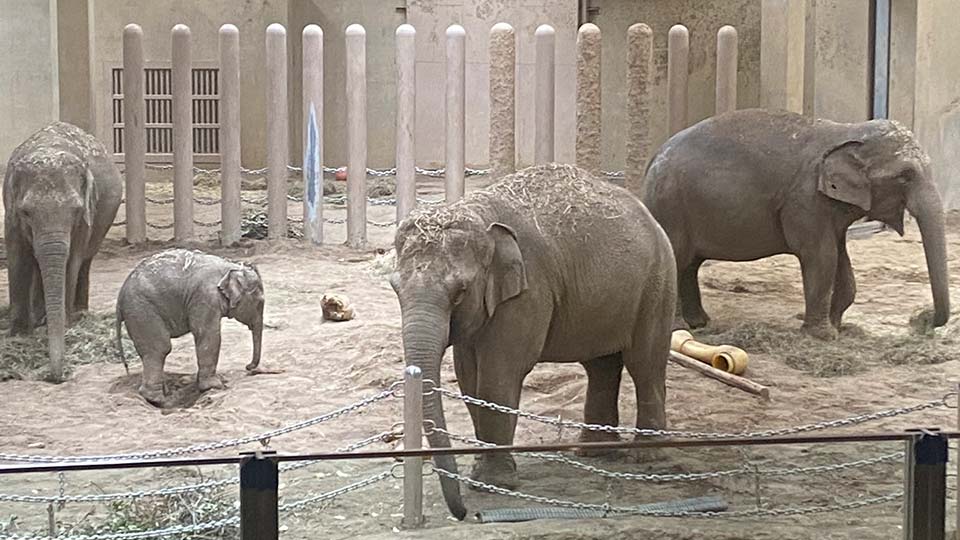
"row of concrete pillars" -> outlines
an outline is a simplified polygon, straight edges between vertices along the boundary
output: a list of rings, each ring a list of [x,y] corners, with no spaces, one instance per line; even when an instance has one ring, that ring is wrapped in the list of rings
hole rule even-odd
[[[266,28],[267,178],[268,238],[284,238],[287,228],[287,188],[289,152],[286,28],[275,23]],[[123,30],[124,147],[126,194],[126,239],[132,244],[146,241],[145,196],[145,121],[143,31],[132,23]],[[367,142],[366,31],[355,23],[345,30],[348,159],[347,166],[347,244],[357,249],[366,243]],[[221,243],[231,245],[240,239],[240,114],[239,30],[227,23],[219,30],[220,60]],[[190,28],[178,23],[171,32],[174,169],[174,239],[180,243],[194,240],[192,108]],[[516,38],[513,26],[498,22],[489,32],[490,74],[490,115],[489,148],[492,176],[498,177],[516,170]],[[646,162],[652,152],[650,131],[653,68],[653,34],[649,26],[641,23],[628,28],[628,88],[627,113],[629,120],[625,181],[628,188],[640,193]],[[596,174],[601,174],[601,31],[592,23],[581,25],[577,39],[576,129],[576,164]],[[405,23],[396,30],[397,99],[396,122],[397,221],[403,219],[416,205],[414,148],[415,90],[415,28]],[[445,82],[445,196],[448,203],[463,197],[465,189],[465,73],[466,31],[458,24],[446,29]],[[556,63],[555,30],[547,24],[535,30],[535,164],[554,161]],[[310,24],[302,32],[303,62],[303,156],[323,165],[323,30]],[[667,79],[669,134],[687,128],[689,33],[682,24],[669,30]],[[737,31],[726,25],[717,34],[716,114],[735,109],[737,86]],[[304,234],[311,243],[323,242],[322,175],[311,175],[304,166],[304,182],[320,183],[304,190]],[[316,123],[313,137],[307,137],[312,117]]]

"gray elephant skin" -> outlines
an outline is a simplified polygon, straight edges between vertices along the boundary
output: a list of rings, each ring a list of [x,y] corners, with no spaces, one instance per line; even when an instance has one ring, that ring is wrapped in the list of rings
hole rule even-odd
[[[14,150],[6,168],[3,187],[4,220],[11,315],[11,335],[27,334],[46,319],[50,378],[57,383],[63,379],[64,336],[66,327],[76,313],[88,309],[91,264],[115,218],[122,196],[122,182],[120,174],[102,143],[78,127],[62,122],[55,122],[34,133]]]
[[[630,193],[572,166],[548,164],[522,170],[449,206],[419,209],[400,223],[395,239],[397,266],[390,279],[401,306],[403,344],[406,364],[421,367],[424,379],[439,383],[441,358],[451,344],[460,392],[509,407],[518,407],[523,379],[538,362],[581,362],[587,374],[584,422],[619,426],[618,393],[624,366],[636,384],[637,428],[665,428],[665,373],[675,301],[676,271],[667,236],[640,201]],[[470,405],[469,411],[478,439],[500,445],[513,444],[517,418]],[[515,481],[516,468],[511,456],[485,453],[475,464],[473,478],[508,487]],[[449,510],[460,520],[466,515],[457,481],[441,476],[441,486]],[[446,425],[440,395],[435,392],[424,398],[424,419],[443,429]],[[440,431],[427,432],[431,447],[449,447],[449,438]],[[455,473],[457,465],[452,456],[435,456],[436,467]],[[584,441],[613,440],[618,435],[585,431],[579,437]]]
[[[171,348],[171,339],[191,333],[194,338],[198,364],[197,385],[201,392],[214,388],[224,388],[216,373],[221,343],[221,318],[226,317],[234,319],[250,328],[253,341],[253,359],[245,368],[249,371],[256,369],[260,362],[263,324],[264,290],[258,269],[253,265],[229,261],[220,257],[195,250],[170,249],[144,259],[134,268],[121,287],[116,306],[116,336],[118,353],[126,366],[121,339],[121,325],[125,323],[129,335],[142,361],[143,371],[139,392],[149,402],[159,406],[164,404],[163,366]]]
[[[856,287],[846,244],[846,229],[860,218],[881,221],[903,236],[904,208],[916,218],[922,237],[934,305],[932,325],[946,325],[950,309],[942,201],[931,176],[929,159],[909,130],[893,120],[876,120],[860,123],[841,123],[809,118],[791,112],[750,109],[723,114],[703,121],[672,136],[651,159],[646,172],[643,201],[668,234],[676,256],[680,313],[690,328],[702,327],[710,321],[702,306],[698,278],[699,269],[704,260],[749,261],[778,254],[795,254],[801,264],[805,304],[803,331],[821,339],[836,339],[844,312],[854,301]]]

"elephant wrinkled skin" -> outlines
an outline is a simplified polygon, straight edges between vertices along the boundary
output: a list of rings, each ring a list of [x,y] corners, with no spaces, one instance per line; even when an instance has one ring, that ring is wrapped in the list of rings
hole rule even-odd
[[[695,329],[709,322],[701,303],[697,273],[704,260],[749,261],[778,254],[793,254],[800,260],[805,298],[804,331],[821,339],[836,339],[844,311],[854,302],[855,281],[845,243],[847,227],[860,218],[881,221],[902,235],[904,208],[916,218],[922,237],[934,303],[933,326],[945,325],[949,317],[948,273],[942,202],[930,173],[929,159],[910,131],[895,121],[881,120],[847,124],[808,118],[791,112],[751,109],[722,114],[701,122],[672,136],[648,163],[643,201],[666,231],[674,248],[678,272],[679,310],[685,322]]]
[[[439,382],[441,357],[452,344],[458,383],[463,394],[511,407],[518,407],[523,379],[538,362],[582,362],[588,377],[584,422],[619,426],[618,395],[624,366],[636,384],[637,428],[665,428],[665,374],[676,295],[676,269],[667,236],[640,201],[630,193],[573,166],[550,164],[522,170],[449,206],[420,209],[399,224],[395,240],[397,267],[390,280],[401,306],[405,363],[422,368],[424,379]],[[478,439],[500,445],[513,444],[517,418],[474,406],[468,406]],[[493,454],[480,457],[473,471],[474,478],[508,486],[515,480],[515,464],[510,456]],[[460,520],[466,515],[457,482],[443,476],[441,486],[449,509]],[[442,429],[446,426],[439,394],[433,393],[424,400],[424,418]],[[449,447],[449,438],[436,430],[427,436],[432,447]],[[456,472],[456,460],[450,456],[434,458],[439,469]],[[611,434],[584,431],[581,441],[610,440]]]
[[[135,267],[121,287],[116,306],[116,335],[118,352],[122,360],[121,324],[126,323],[127,330],[142,360],[143,370],[140,394],[154,405],[163,405],[163,368],[166,357],[171,350],[171,338],[191,333],[194,338],[198,363],[198,387],[201,392],[213,388],[224,388],[216,374],[221,342],[220,324],[223,317],[235,319],[251,329],[253,341],[253,359],[245,368],[250,372],[258,367],[261,355],[264,299],[262,282],[256,266],[231,261],[195,250],[170,249],[146,258]]]
[[[11,335],[24,334],[46,321],[51,379],[58,383],[63,377],[64,337],[66,326],[76,313],[88,309],[89,285],[91,264],[117,213],[122,195],[122,179],[112,157],[98,140],[78,127],[62,122],[54,122],[33,134],[16,148],[9,159],[3,183],[4,225],[11,314]]]

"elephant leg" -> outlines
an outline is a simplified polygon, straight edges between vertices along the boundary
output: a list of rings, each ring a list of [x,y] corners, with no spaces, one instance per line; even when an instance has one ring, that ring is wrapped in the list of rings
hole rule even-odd
[[[622,376],[623,366],[621,353],[616,353],[581,362],[587,374],[587,387],[584,411],[584,423],[619,427],[619,390]],[[621,439],[617,433],[588,430],[582,430],[579,437],[581,442],[594,442],[617,441]],[[594,456],[610,454],[609,450],[578,450],[576,455],[587,456]]]
[[[680,300],[678,304],[682,310],[683,318],[690,327],[694,329],[706,326],[710,320],[702,305],[701,293],[698,280],[698,272],[704,260],[697,258],[678,273],[678,291]]]
[[[832,325],[839,331],[844,313],[854,301],[856,292],[856,284],[851,264],[844,241],[839,241],[838,246],[836,274],[830,310],[830,320]]]
[[[814,246],[800,253],[800,261],[802,273],[805,302],[805,315],[802,330],[806,333],[821,340],[835,340],[838,335],[837,329],[831,324],[830,317],[833,288],[837,273],[838,259],[837,247],[834,242],[824,242],[819,246]]]
[[[477,397],[477,379],[478,377],[476,355],[470,347],[455,345],[453,349],[455,371],[460,391],[465,395]],[[475,405],[467,404],[468,411],[470,415],[474,428],[475,433],[479,433],[478,420],[478,415],[480,408]]]
[[[65,286],[65,316],[68,325],[77,322],[79,315],[75,309],[77,286],[82,262],[77,258],[71,257],[67,265],[67,270]]]
[[[32,253],[16,232],[12,234],[8,226],[6,233],[6,247],[8,275],[8,283],[11,321],[10,334],[15,336],[32,332],[34,323],[31,319],[31,303],[30,292],[33,279],[34,263]]]
[[[158,406],[163,406],[165,392],[163,376],[165,360],[171,350],[171,337],[163,321],[157,314],[143,311],[137,311],[123,314],[127,331],[141,359],[143,368],[141,382],[138,392],[149,402]]]
[[[75,312],[81,312],[89,310],[89,287],[90,271],[92,259],[88,259],[81,262],[77,279],[77,283],[74,307]]]
[[[647,304],[639,316],[633,339],[633,346],[623,352],[623,362],[634,383],[636,394],[637,409],[635,427],[640,430],[664,430],[667,426],[665,407],[666,391],[666,368],[670,348],[671,330],[668,316],[672,309],[670,302],[661,301]],[[637,461],[659,460],[664,454],[654,449],[638,449],[630,452]],[[642,439],[641,435],[637,434],[634,439]]]
[[[221,343],[220,322],[219,318],[214,322],[209,323],[202,328],[193,330],[198,366],[198,390],[202,392],[212,389],[223,389],[225,386],[216,373]]]

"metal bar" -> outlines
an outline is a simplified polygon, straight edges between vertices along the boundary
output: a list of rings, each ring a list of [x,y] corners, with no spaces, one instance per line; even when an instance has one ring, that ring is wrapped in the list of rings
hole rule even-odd
[[[890,42],[890,22],[891,0],[875,0],[874,37],[873,88],[873,118],[888,118]]]
[[[279,540],[279,517],[278,500],[279,470],[274,451],[244,453],[240,459],[240,540]]]
[[[401,458],[408,457],[427,457],[437,455],[463,455],[496,452],[541,452],[586,449],[675,448],[810,444],[881,442],[893,442],[909,440],[917,434],[909,432],[879,432],[870,434],[832,435],[819,435],[716,439],[651,440],[587,443],[583,442],[563,444],[480,447],[430,448],[418,450],[409,450],[343,453],[277,454],[276,459],[281,462]],[[211,457],[131,461],[117,461],[19,465],[0,467],[0,475],[6,474],[143,468],[225,465],[238,463],[239,457]],[[960,439],[960,431],[937,432],[948,439]]]
[[[415,450],[422,448],[423,409],[422,374],[421,369],[415,366],[409,366],[404,371],[404,432],[403,446],[404,450]],[[404,508],[403,527],[408,528],[420,528],[423,523],[422,505],[423,501],[423,492],[422,457],[406,457],[404,461],[404,495],[403,502]]]
[[[948,459],[948,438],[936,429],[916,430],[913,437],[907,441],[906,446],[904,518],[904,540],[945,540],[946,494],[946,467]]]

